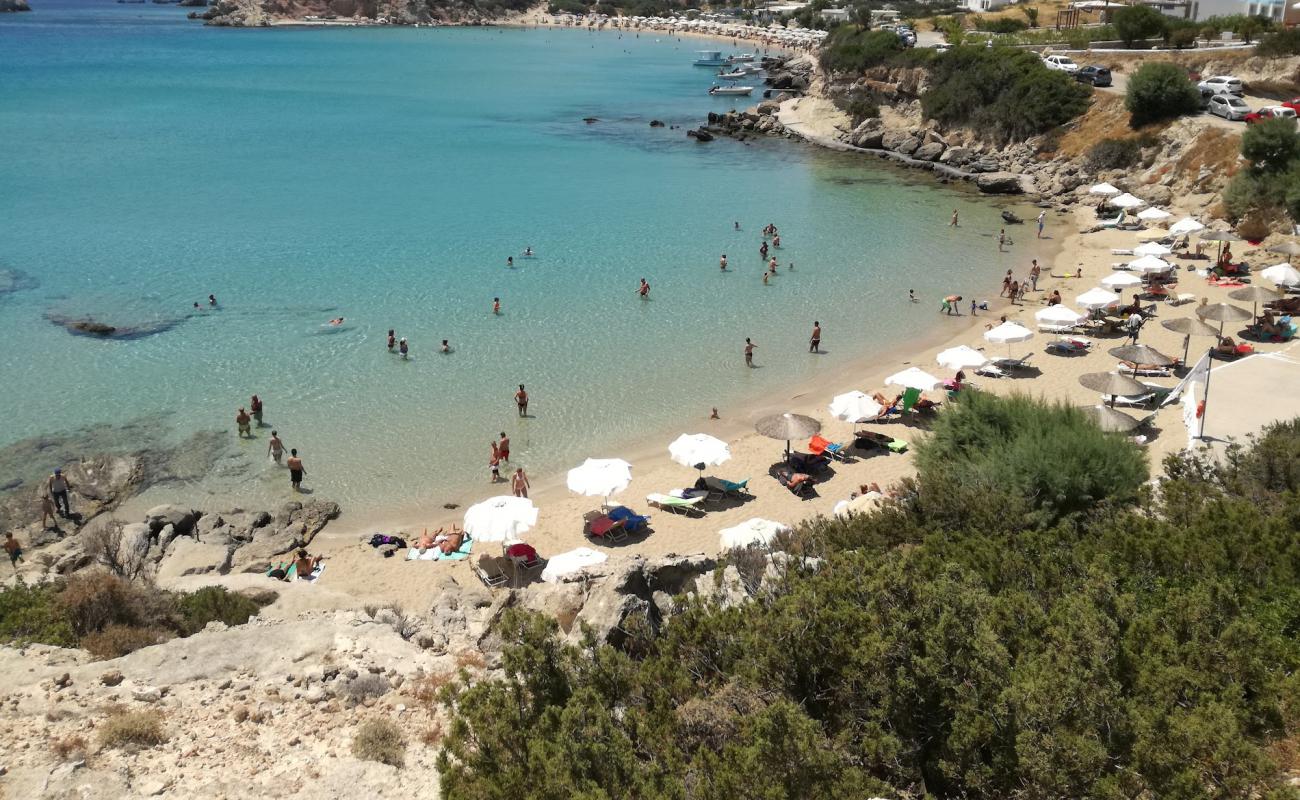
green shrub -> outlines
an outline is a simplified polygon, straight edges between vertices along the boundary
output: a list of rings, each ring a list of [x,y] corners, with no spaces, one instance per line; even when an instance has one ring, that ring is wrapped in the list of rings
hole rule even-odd
[[[1200,109],[1200,97],[1198,89],[1194,86],[1183,69],[1174,64],[1166,62],[1145,63],[1129,78],[1124,105],[1130,113],[1130,124],[1134,127],[1175,118],[1182,115],[1198,113]]]
[[[1040,13],[1038,7],[1026,6],[1022,6],[1021,11],[1025,16],[1028,23],[1029,27],[1037,27]]]
[[[243,594],[231,592],[223,587],[208,586],[178,598],[176,605],[181,618],[181,634],[188,636],[201,630],[210,622],[217,621],[229,626],[243,625],[249,618],[257,614],[261,607],[257,601]]]
[[[1122,6],[1114,14],[1112,23],[1118,35],[1127,47],[1132,47],[1135,42],[1151,38],[1162,37],[1166,29],[1166,17],[1158,11],[1148,6]]]
[[[1019,140],[1045,132],[1074,118],[1085,110],[1091,96],[1089,90],[1063,73],[1047,69],[1035,53],[1003,48],[960,47],[943,54],[933,60],[929,90],[921,97],[924,116],[949,126],[968,126],[981,129],[1004,141]]]
[[[871,67],[886,65],[908,67],[926,65],[935,53],[930,48],[905,48],[895,33],[891,31],[863,29],[853,25],[839,25],[831,32],[819,55],[820,65],[829,72],[848,73],[860,72]]]
[[[362,722],[353,738],[352,754],[359,759],[374,761],[396,767],[403,767],[406,744],[400,730],[390,719],[373,718]]]
[[[117,711],[104,720],[99,731],[99,743],[102,748],[115,748],[129,746],[151,747],[166,743],[169,738],[164,728],[160,712],[149,711]]]
[[[1269,34],[1261,38],[1255,49],[1257,55],[1268,58],[1281,58],[1300,54],[1300,29],[1291,28]]]
[[[1008,17],[998,17],[996,18],[982,18],[978,20],[976,26],[978,30],[999,34],[1014,34],[1026,30],[1029,26],[1026,21]]]
[[[1171,31],[1168,40],[1169,44],[1178,49],[1184,49],[1195,45],[1198,36],[1198,32],[1195,28],[1185,27],[1181,27]]]
[[[1141,145],[1137,139],[1133,138],[1116,139],[1111,137],[1099,141],[1090,148],[1085,160],[1085,169],[1094,172],[1115,169],[1125,169],[1133,166],[1138,163],[1141,151]]]
[[[171,637],[169,633],[146,627],[135,627],[112,624],[102,630],[83,636],[79,644],[97,660],[106,660],[124,656],[139,649],[157,644]]]
[[[77,637],[58,599],[59,586],[52,584],[33,586],[21,583],[0,592],[0,640],[18,645],[38,643],[62,647],[72,647],[76,645]]]

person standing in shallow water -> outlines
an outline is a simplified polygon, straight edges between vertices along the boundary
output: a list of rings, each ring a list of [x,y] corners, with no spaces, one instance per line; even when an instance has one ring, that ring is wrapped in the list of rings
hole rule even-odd
[[[529,397],[523,384],[519,384],[518,390],[515,394],[515,400],[517,407],[519,417],[524,418],[528,416]]]
[[[251,415],[256,422],[258,427],[262,427],[263,411],[263,404],[258,395],[252,395],[250,402]]]
[[[756,345],[752,343],[751,339],[747,337],[745,340],[744,353],[744,357],[746,366],[752,368],[753,366],[753,350],[755,349]]]
[[[241,438],[247,438],[251,437],[251,418],[244,408],[239,407],[235,420],[237,424],[238,436]]]
[[[305,471],[302,460],[298,455],[296,449],[291,449],[287,463],[290,473],[291,484],[293,491],[297,492],[301,491],[301,484]]]
[[[279,439],[277,431],[273,430],[271,436],[268,446],[268,454],[274,461],[277,465],[281,464],[284,449],[282,441]]]
[[[522,467],[518,467],[512,476],[511,481],[513,496],[527,498],[530,485],[526,473]]]
[[[494,297],[493,306],[493,315],[499,315],[501,310],[501,305],[499,297]]]
[[[815,321],[810,340],[809,353],[818,353],[819,351],[822,334],[819,321]]]
[[[390,353],[395,349],[396,341],[395,332],[393,329],[389,329],[387,335],[387,348]]]
[[[725,253],[720,256],[720,271],[727,271],[728,261]]]

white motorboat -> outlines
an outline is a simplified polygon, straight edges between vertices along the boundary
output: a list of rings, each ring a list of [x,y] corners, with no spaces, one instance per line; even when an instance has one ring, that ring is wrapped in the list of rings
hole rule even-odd
[[[751,94],[754,87],[750,86],[721,86],[715,85],[709,89],[709,94],[717,96],[747,96]]]
[[[717,77],[723,80],[732,81],[738,80],[749,76],[749,72],[742,69],[737,69],[731,72],[722,71],[717,74]]]
[[[728,57],[728,63],[743,63],[755,61],[755,54],[743,53],[741,54],[736,54]]]

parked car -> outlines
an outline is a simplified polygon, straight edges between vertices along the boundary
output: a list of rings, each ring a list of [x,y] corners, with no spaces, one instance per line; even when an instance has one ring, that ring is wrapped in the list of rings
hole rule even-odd
[[[1074,74],[1079,70],[1079,66],[1068,56],[1062,55],[1051,55],[1043,58],[1044,63],[1047,68],[1053,70],[1062,71],[1070,74]]]
[[[1230,94],[1239,96],[1243,94],[1242,82],[1237,78],[1233,76],[1212,76],[1202,80],[1197,87],[1203,89],[1208,89],[1216,94]]]
[[[1246,115],[1245,120],[1248,124],[1258,123],[1268,119],[1288,119],[1294,122],[1297,118],[1297,111],[1293,108],[1282,106],[1266,106]]]
[[[1281,104],[1283,107],[1290,108],[1300,113],[1300,97],[1282,102]]]
[[[941,42],[943,43],[938,43],[933,46],[933,49],[937,52],[941,53],[946,52],[952,49],[953,45],[946,42]]]
[[[1243,100],[1233,95],[1227,94],[1215,94],[1209,99],[1208,108],[1209,113],[1219,116],[1231,121],[1244,120],[1251,110]]]
[[[1108,87],[1112,85],[1112,78],[1110,70],[1104,67],[1092,65],[1084,67],[1075,72],[1074,76],[1077,81],[1090,84],[1096,87]]]

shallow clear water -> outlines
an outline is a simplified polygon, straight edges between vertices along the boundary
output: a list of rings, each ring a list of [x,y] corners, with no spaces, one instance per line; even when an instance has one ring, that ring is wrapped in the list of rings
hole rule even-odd
[[[237,492],[245,503],[286,494],[287,480],[265,464],[266,430],[252,443],[234,443],[233,414],[256,391],[287,444],[301,449],[315,490],[355,510],[440,500],[447,491],[486,478],[487,442],[503,429],[515,438],[514,459],[537,473],[568,466],[650,432],[692,428],[712,404],[726,407],[782,385],[841,370],[850,357],[905,341],[934,323],[934,297],[996,285],[1004,263],[986,235],[999,226],[994,207],[869,161],[778,141],[693,143],[679,130],[647,127],[652,117],[689,127],[734,103],[705,96],[709,71],[689,66],[699,42],[568,31],[477,29],[220,30],[187,21],[176,7],[42,0],[33,13],[0,15],[0,266],[33,275],[37,288],[0,297],[1,446],[30,436],[168,412],[175,439],[198,429],[226,428],[245,466],[209,476],[194,491]],[[166,329],[121,342],[74,336],[46,320],[49,313]],[[781,272],[769,287],[760,283],[759,228],[771,220],[782,229]],[[824,323],[827,356],[811,357],[804,351],[813,318]],[[518,383],[528,384],[535,419],[518,421],[511,399]],[[389,327],[412,342],[409,362],[385,352]],[[759,370],[744,370],[740,350],[746,335],[757,341]],[[211,292],[221,301],[217,310],[191,310]],[[636,297],[641,276],[653,285],[649,302]],[[946,227],[953,207],[962,212],[961,232]],[[725,251],[736,271],[721,275],[716,262]],[[928,300],[919,307],[904,301],[909,287]],[[450,357],[435,352],[444,337],[456,348]]]

